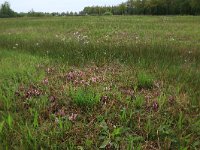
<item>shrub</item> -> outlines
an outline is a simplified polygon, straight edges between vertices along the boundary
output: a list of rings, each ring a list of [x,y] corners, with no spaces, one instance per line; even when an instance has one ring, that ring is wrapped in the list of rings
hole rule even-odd
[[[105,11],[104,16],[109,16],[113,15],[112,12],[106,12]]]

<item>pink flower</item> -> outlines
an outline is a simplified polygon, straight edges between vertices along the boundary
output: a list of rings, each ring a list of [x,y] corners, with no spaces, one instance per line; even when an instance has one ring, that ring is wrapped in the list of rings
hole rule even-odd
[[[68,119],[71,121],[75,121],[78,115],[79,114],[76,114],[72,113],[69,117]]]
[[[41,82],[46,85],[50,82],[49,81],[48,78],[46,78]]]
[[[152,106],[154,111],[158,111],[159,106],[157,102],[155,101],[154,101]]]
[[[49,99],[52,103],[53,102],[56,100],[55,96],[50,96]]]
[[[96,77],[92,77],[91,80],[94,84],[95,83],[97,82],[97,78]]]
[[[70,81],[74,79],[75,77],[73,72],[69,72],[67,76],[67,80],[69,80]]]
[[[58,115],[63,116],[65,116],[65,112],[64,109],[60,109],[62,110],[59,110]]]

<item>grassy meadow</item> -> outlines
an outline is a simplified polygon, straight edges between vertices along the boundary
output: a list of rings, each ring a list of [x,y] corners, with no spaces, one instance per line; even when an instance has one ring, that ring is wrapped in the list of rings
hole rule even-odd
[[[160,149],[183,150],[200,149],[200,17],[189,16],[89,16],[77,17],[52,17],[0,19],[0,149],[42,149],[74,149],[85,150],[102,149],[139,150]]]

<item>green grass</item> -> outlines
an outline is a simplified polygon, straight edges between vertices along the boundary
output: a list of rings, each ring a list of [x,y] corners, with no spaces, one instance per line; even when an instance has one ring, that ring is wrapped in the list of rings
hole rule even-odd
[[[100,101],[101,97],[100,95],[91,89],[79,88],[77,89],[70,89],[70,90],[69,94],[72,99],[76,105],[77,104],[78,106],[85,107],[92,106],[96,104]]]
[[[147,74],[144,72],[139,72],[138,75],[138,88],[148,88],[146,89],[151,88],[152,88],[154,83],[153,84],[154,80],[153,82],[153,77],[152,76]]]
[[[200,143],[200,104],[199,100],[200,92],[200,32],[199,28],[200,17],[188,16],[90,16],[81,17],[53,17],[0,19],[0,149],[200,149]]]

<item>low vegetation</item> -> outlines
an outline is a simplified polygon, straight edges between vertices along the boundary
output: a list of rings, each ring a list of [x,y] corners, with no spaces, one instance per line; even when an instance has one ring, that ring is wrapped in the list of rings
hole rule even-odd
[[[57,17],[0,19],[0,149],[131,149],[200,149],[200,105],[199,100],[200,92],[200,42],[200,32],[199,28],[200,17],[184,16],[100,16],[86,16],[82,17]]]

